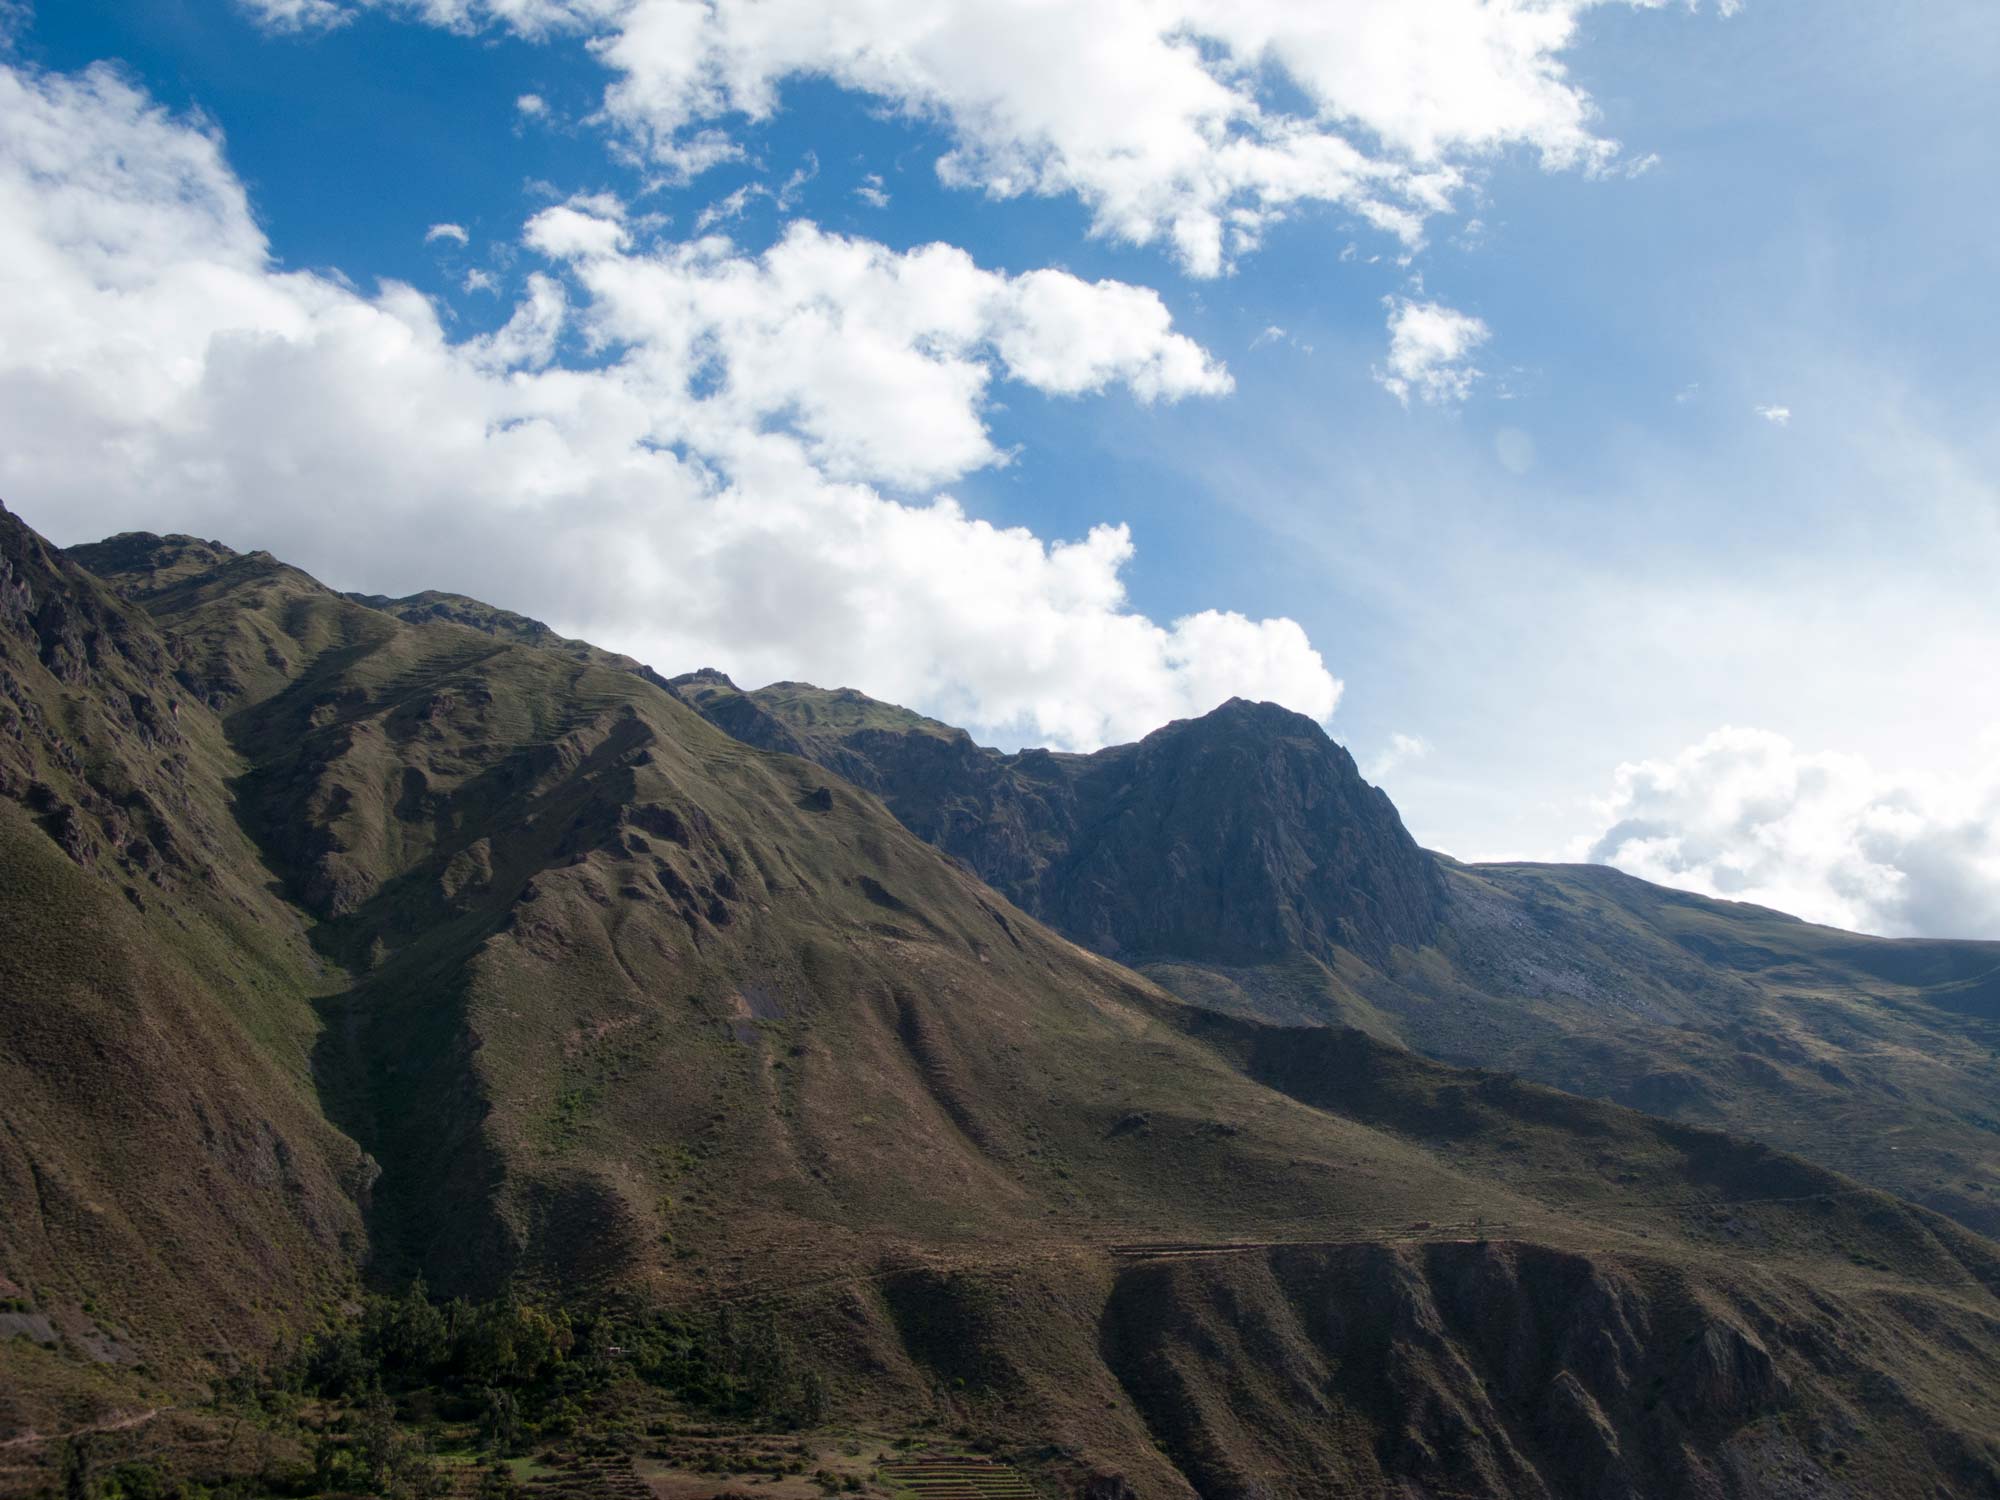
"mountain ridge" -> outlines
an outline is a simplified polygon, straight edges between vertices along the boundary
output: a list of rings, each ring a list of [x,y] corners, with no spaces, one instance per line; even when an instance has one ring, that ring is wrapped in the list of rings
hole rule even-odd
[[[1052,1485],[1097,1469],[1144,1495],[1773,1495],[1800,1477],[1895,1496],[2000,1488],[2000,1249],[1940,1216],[1759,1144],[1428,1059],[1351,1028],[1289,1027],[1202,1010],[1054,932],[893,818],[874,794],[810,761],[742,744],[629,666],[436,618],[400,619],[254,554],[177,559],[100,581],[0,512],[0,644],[20,731],[0,738],[7,873],[0,899],[0,1067],[37,1090],[0,1094],[0,1275],[56,1338],[0,1342],[0,1421],[6,1441],[177,1400],[331,1319],[364,1282],[607,1305],[776,1307],[844,1420],[985,1432]],[[73,944],[142,970],[121,981],[69,956]],[[50,1219],[45,1185],[62,1180],[74,1205]],[[118,1126],[139,1100],[151,1131]]]
[[[1730,1126],[1834,1163],[1989,1233],[2000,1232],[2000,1119],[1986,1083],[2000,1050],[2000,942],[1874,939],[1816,927],[1785,914],[1656,887],[1604,867],[1461,862],[1421,851],[1422,879],[1393,834],[1361,846],[1405,915],[1360,934],[1296,881],[1264,904],[1305,914],[1230,953],[1170,904],[1152,902],[1146,943],[1093,909],[1089,867],[1063,857],[1080,823],[1077,788],[1110,764],[1148,789],[1131,807],[1153,829],[1117,847],[1111,870],[1171,868],[1174,851],[1194,846],[1227,865],[1232,837],[1278,843],[1308,819],[1366,827],[1366,805],[1354,761],[1304,715],[1234,704],[1089,756],[983,750],[962,733],[899,731],[896,709],[864,710],[852,690],[741,690],[718,675],[680,689],[714,723],[805,755],[877,792],[905,823],[1078,941],[1128,961],[1190,1002],[1276,1021],[1350,1024],[1459,1064],[1505,1067],[1548,1083],[1668,1115]],[[1144,750],[1206,731],[1221,742],[1245,732],[1304,745],[1351,794],[1331,814],[1249,777],[1224,771],[1236,800],[1227,809],[1174,807],[1171,769],[1149,764]],[[818,713],[808,737],[795,731],[817,695],[843,701],[848,729]]]

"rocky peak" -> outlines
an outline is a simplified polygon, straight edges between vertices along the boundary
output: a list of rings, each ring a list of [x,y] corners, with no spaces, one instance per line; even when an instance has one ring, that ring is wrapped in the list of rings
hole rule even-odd
[[[129,532],[67,549],[65,556],[125,597],[143,602],[195,578],[202,577],[244,555],[221,543],[184,534],[161,535],[148,532]],[[252,553],[251,557],[271,560],[268,553]]]
[[[1107,953],[1185,958],[1217,963],[1258,962],[1301,950],[1326,960],[1341,948],[1378,960],[1395,947],[1421,947],[1435,932],[1442,893],[1430,857],[1415,844],[1386,795],[1363,780],[1352,757],[1312,720],[1275,704],[1233,699],[1206,716],[1172,723],[1137,743],[1090,756],[1078,770],[1078,801],[1084,813],[1068,859],[1043,882],[1052,918],[1065,930]]]
[[[73,687],[88,680],[109,652],[120,657],[137,653],[141,670],[153,673],[160,666],[156,644],[133,631],[112,602],[38,535],[0,504],[0,627],[13,631],[54,678]]]
[[[676,685],[711,686],[725,688],[731,691],[740,691],[729,676],[717,668],[703,667],[671,679]]]
[[[1228,964],[1263,962],[1302,950],[1327,960],[1341,947],[1374,959],[1427,942],[1436,930],[1442,891],[1430,857],[1414,844],[1387,796],[1364,782],[1354,760],[1311,719],[1273,703],[1234,698],[1206,715],[1170,724],[1141,741],[1082,756],[1032,749],[1006,756],[980,747],[962,732],[853,692],[779,683],[745,694],[718,674],[691,674],[674,682],[688,702],[726,731],[753,744],[806,756],[881,796],[906,827],[958,857],[1021,907],[1101,952],[1130,959],[1168,958]]]
[[[827,765],[827,757],[812,754],[796,734],[752,695],[742,692],[726,674],[715,668],[704,668],[668,679],[667,688],[711,722],[736,739],[759,748],[800,756]]]

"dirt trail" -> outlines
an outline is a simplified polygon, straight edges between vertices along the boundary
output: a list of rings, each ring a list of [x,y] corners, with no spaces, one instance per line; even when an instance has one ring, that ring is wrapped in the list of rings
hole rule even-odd
[[[0,1440],[0,1450],[63,1441],[79,1436],[128,1430],[142,1425],[172,1408],[168,1407],[155,1407],[139,1413],[89,1424],[61,1433],[46,1435],[31,1432],[11,1439]]]

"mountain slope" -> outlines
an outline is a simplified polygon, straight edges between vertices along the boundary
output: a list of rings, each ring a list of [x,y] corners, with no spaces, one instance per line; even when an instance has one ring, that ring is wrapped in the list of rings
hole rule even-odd
[[[169,648],[144,614],[131,610],[0,509],[0,966],[0,1296],[30,1302],[37,1320],[0,1345],[0,1371],[36,1369],[59,1357],[121,1370],[145,1358],[161,1376],[188,1369],[193,1358],[264,1349],[277,1331],[316,1322],[321,1306],[350,1287],[371,1163],[321,1116],[308,1062],[319,1029],[310,998],[323,981],[300,920],[270,893],[255,850],[229,815],[229,780],[239,767],[217,719],[174,678]]]
[[[903,821],[1076,940],[1123,959],[1195,1004],[1287,1023],[1349,1023],[1455,1062],[1507,1068],[1560,1087],[1750,1134],[1819,1159],[1990,1233],[2000,1232],[2000,1106],[1990,1082],[2000,1054],[2000,943],[1894,943],[1812,927],[1775,913],[1664,890],[1599,867],[1470,866],[1415,850],[1387,802],[1315,724],[1272,706],[1232,705],[1090,757],[985,751],[960,732],[852,694],[781,684],[747,694],[713,673],[677,682],[688,700],[733,733],[803,754],[876,791]]]
[[[1885,1496],[2000,1491],[2000,1252],[1949,1222],[1762,1147],[1423,1059],[1352,1030],[1279,1028],[1199,1011],[1048,930],[822,767],[732,740],[650,679],[617,663],[356,603],[271,558],[167,539],[122,539],[118,555],[85,551],[120,598],[44,550],[19,651],[91,660],[91,638],[57,652],[33,621],[90,606],[100,641],[151,641],[144,682],[176,685],[191,742],[180,824],[213,837],[200,863],[257,918],[240,941],[200,952],[291,977],[289,990],[202,982],[180,997],[191,1047],[138,1065],[180,1099],[270,1087],[269,1118],[300,1117],[277,1161],[323,1161],[341,1197],[228,1174],[232,1156],[166,1136],[157,1162],[115,1129],[127,1100],[90,1089],[94,1043],[54,1056],[20,1050],[31,1016],[70,1033],[101,1006],[112,1034],[176,999],[155,964],[229,902],[133,882],[96,803],[69,820],[5,799],[25,842],[7,865],[58,882],[18,912],[31,940],[125,903],[143,925],[114,933],[135,977],[10,970],[0,1061],[60,1100],[62,1134],[0,1095],[29,1171],[0,1178],[0,1223],[23,1223],[46,1165],[81,1150],[130,1167],[98,1192],[103,1209],[268,1259],[241,1287],[210,1277],[174,1294],[219,1326],[297,1318],[349,1265],[388,1285],[419,1269],[440,1289],[776,1308],[850,1420],[977,1426],[1059,1475],[1109,1468],[1143,1494],[1792,1494],[1799,1479]],[[117,1238],[83,1232],[59,1269],[7,1238],[0,1267],[36,1309],[76,1318],[85,1294],[149,1362],[210,1368],[203,1325],[156,1317],[164,1292],[121,1261]],[[79,1345],[0,1363],[1,1418],[21,1427],[90,1366]],[[117,679],[34,678],[37,707],[98,727],[134,689]],[[133,1371],[106,1366],[112,1399],[156,1400]],[[126,747],[129,776],[159,775],[157,755]],[[239,1229],[231,1194],[277,1222]]]

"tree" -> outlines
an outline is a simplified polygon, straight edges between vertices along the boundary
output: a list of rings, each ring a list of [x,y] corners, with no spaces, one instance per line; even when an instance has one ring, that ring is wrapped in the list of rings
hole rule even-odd
[[[482,1447],[497,1453],[504,1453],[512,1449],[518,1439],[520,1426],[518,1405],[511,1391],[489,1387],[479,1425],[479,1439]]]
[[[62,1500],[92,1500],[93,1489],[90,1476],[91,1466],[88,1436],[80,1433],[68,1439],[63,1446],[60,1472]]]
[[[432,1303],[421,1276],[412,1281],[401,1298],[375,1300],[367,1310],[365,1332],[369,1349],[379,1367],[412,1382],[420,1382],[448,1361],[452,1351],[451,1330],[445,1313]]]

